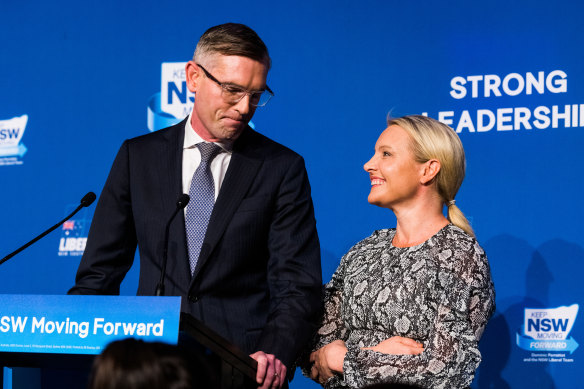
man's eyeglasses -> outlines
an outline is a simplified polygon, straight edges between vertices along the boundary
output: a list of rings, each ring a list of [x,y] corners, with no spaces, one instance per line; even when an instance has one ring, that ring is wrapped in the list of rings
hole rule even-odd
[[[266,84],[266,89],[257,91],[249,91],[240,86],[229,83],[223,83],[218,80],[205,69],[204,67],[197,63],[197,65],[205,74],[207,78],[208,78],[220,86],[222,90],[222,97],[228,104],[237,104],[245,95],[249,95],[250,99],[250,104],[253,106],[265,106],[274,94],[270,88]]]

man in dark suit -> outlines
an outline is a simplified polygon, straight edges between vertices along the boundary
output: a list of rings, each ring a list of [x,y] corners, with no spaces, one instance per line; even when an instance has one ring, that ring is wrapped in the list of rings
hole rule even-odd
[[[258,383],[262,388],[281,387],[302,348],[310,338],[319,309],[321,284],[320,252],[308,179],[303,160],[299,155],[256,132],[247,125],[258,106],[264,105],[273,94],[266,83],[270,62],[267,48],[254,31],[243,25],[231,23],[210,28],[199,40],[193,60],[186,65],[187,86],[196,96],[191,116],[177,125],[124,142],[116,158],[99,200],[72,294],[118,294],[120,283],[131,266],[137,245],[140,257],[139,295],[153,295],[159,278],[164,247],[165,224],[175,209],[179,194],[190,193],[191,200],[185,212],[181,212],[171,225],[167,268],[166,295],[182,296],[182,310],[194,316],[258,360]]]

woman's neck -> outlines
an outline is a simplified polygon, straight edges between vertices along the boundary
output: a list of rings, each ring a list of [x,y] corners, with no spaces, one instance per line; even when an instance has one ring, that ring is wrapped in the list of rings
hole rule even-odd
[[[449,223],[448,219],[442,214],[442,204],[429,207],[408,208],[407,210],[394,211],[397,220],[396,233],[393,239],[393,245],[397,247],[411,247],[423,243],[443,228]]]

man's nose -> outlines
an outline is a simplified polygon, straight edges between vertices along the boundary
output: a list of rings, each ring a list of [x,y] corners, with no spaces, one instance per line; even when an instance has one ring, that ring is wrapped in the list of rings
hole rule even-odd
[[[240,114],[245,115],[249,113],[251,111],[252,107],[250,103],[250,95],[246,93],[234,106],[234,107]]]

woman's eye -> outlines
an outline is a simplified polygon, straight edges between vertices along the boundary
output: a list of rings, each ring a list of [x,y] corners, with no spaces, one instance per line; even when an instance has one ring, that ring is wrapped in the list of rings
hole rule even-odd
[[[383,155],[384,157],[388,156],[392,156],[391,155],[389,152],[385,151],[384,150]]]

